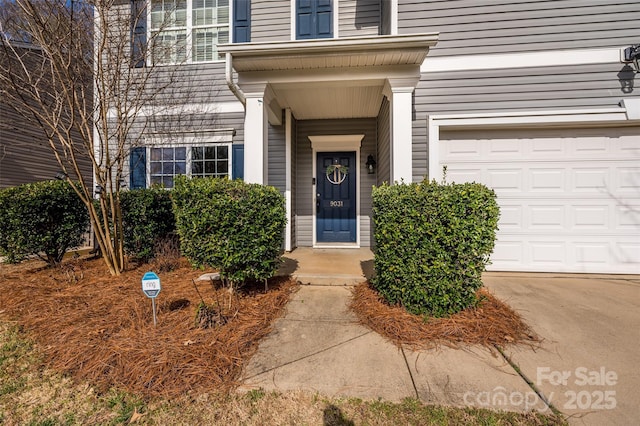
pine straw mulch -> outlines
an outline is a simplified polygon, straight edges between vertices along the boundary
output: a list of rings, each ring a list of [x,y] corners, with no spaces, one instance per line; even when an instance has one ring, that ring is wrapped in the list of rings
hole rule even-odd
[[[0,318],[16,321],[39,346],[46,364],[79,380],[87,380],[102,391],[114,386],[146,397],[157,396],[174,397],[190,391],[203,392],[226,391],[236,386],[245,363],[256,350],[259,340],[270,331],[272,322],[284,312],[284,307],[298,286],[288,278],[275,278],[269,281],[269,291],[265,293],[263,284],[245,287],[237,297],[231,297],[226,289],[215,288],[211,282],[199,281],[196,286],[206,303],[214,306],[232,304],[234,313],[225,326],[202,329],[194,326],[196,310],[201,299],[192,282],[203,272],[194,270],[182,259],[178,269],[160,274],[162,290],[156,301],[158,325],[154,328],[151,301],[141,291],[141,277],[151,266],[145,265],[126,271],[119,277],[110,277],[102,259],[66,261],[60,268],[44,269],[39,262],[17,265],[0,265]]]
[[[478,307],[468,309],[446,318],[425,317],[409,313],[402,306],[391,306],[366,282],[355,286],[351,307],[361,323],[389,340],[399,347],[403,345],[415,350],[436,348],[440,345],[456,348],[466,345],[481,345],[493,351],[496,346],[524,343],[537,348],[542,341],[514,310],[499,300],[484,287],[477,292],[480,302]]]

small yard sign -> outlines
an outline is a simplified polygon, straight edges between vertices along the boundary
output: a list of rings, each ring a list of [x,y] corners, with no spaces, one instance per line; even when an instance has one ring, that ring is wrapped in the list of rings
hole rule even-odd
[[[161,285],[160,280],[157,274],[153,272],[146,272],[142,278],[142,289],[146,296],[150,298],[154,298],[158,295],[161,290]]]
[[[154,322],[154,326],[157,325],[155,299],[161,291],[161,286],[160,279],[156,273],[152,272],[148,272],[143,275],[142,280],[142,289],[146,296],[152,299],[153,317]]]

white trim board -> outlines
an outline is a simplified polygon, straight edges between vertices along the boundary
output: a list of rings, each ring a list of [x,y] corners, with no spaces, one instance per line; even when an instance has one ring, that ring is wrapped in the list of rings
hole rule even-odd
[[[244,113],[245,109],[241,102],[237,101],[229,101],[227,102],[201,103],[191,103],[178,105],[162,106],[145,106],[141,108],[138,113],[141,116],[164,116],[194,114],[212,114],[235,113]],[[107,118],[112,119],[116,117],[116,112],[115,108],[110,108],[107,113]],[[129,111],[129,115],[133,117],[133,111]]]
[[[448,56],[444,57],[427,57],[420,68],[421,73],[479,70],[538,67],[584,65],[591,64],[620,63],[621,48],[605,48],[603,49],[584,49],[528,52],[518,53]]]

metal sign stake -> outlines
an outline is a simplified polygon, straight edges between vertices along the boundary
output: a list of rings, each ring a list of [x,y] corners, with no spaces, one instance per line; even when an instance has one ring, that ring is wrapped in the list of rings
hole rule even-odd
[[[152,304],[153,314],[153,318],[154,326],[157,326],[156,308],[155,302],[155,298],[152,298]]]

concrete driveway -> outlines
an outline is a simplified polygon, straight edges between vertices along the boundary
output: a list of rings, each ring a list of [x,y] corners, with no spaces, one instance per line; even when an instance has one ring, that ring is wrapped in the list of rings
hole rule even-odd
[[[580,425],[640,425],[640,276],[618,276],[485,273],[484,284],[501,299],[521,313],[527,322],[544,340],[541,349],[534,351],[528,348],[507,349],[506,354],[511,360],[553,406],[569,417],[570,424]]]

